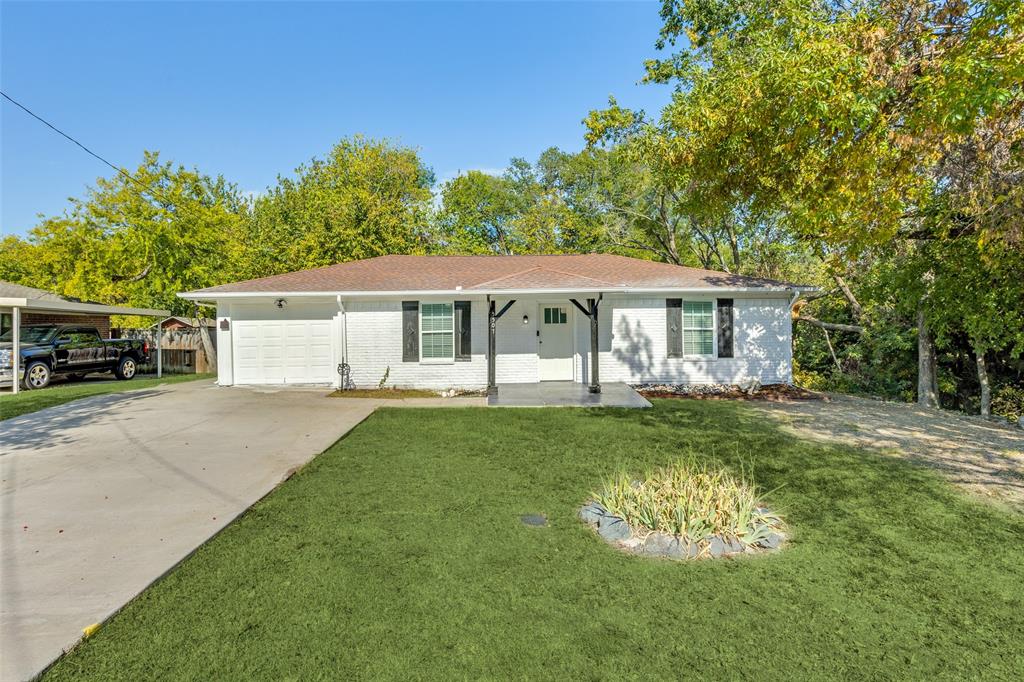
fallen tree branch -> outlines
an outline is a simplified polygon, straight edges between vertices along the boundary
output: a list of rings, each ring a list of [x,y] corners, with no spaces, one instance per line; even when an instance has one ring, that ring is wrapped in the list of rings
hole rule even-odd
[[[828,348],[832,358],[838,371],[842,374],[842,367],[837,357],[830,339],[830,336],[827,328],[822,327],[822,329],[825,339]]]
[[[795,321],[804,322],[825,330],[853,332],[861,334],[865,333],[865,327],[858,325],[851,325],[825,322],[805,315],[799,315],[794,317]]]
[[[840,292],[838,288],[831,289],[814,292],[806,292],[801,294],[801,301],[805,302],[809,302],[834,295]]]

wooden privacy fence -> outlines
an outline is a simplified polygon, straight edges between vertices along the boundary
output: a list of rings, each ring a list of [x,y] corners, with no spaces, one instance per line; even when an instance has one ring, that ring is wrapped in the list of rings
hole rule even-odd
[[[160,338],[163,372],[169,374],[210,373],[215,371],[215,363],[208,358],[204,349],[200,331],[196,329],[186,329],[182,330],[163,330]],[[120,338],[137,339],[148,342],[150,351],[150,363],[140,367],[141,373],[157,373],[157,336],[159,332],[155,329],[126,329],[119,332]],[[216,332],[210,329],[210,339],[216,350]]]
[[[196,355],[206,356],[202,351],[183,349],[162,349],[162,373],[167,374],[185,374],[196,373]],[[151,348],[150,362],[140,366],[139,371],[145,374],[155,374],[157,370],[157,353],[155,348]]]

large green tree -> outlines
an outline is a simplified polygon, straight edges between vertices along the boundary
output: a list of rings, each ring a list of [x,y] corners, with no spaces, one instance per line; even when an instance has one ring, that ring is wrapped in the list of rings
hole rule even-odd
[[[421,253],[427,249],[429,236],[427,232],[433,175],[414,149],[389,142],[357,136],[341,140],[323,159],[315,158],[295,170],[294,177],[279,177],[277,185],[254,201],[248,230],[242,236],[240,247],[240,267],[249,277],[267,275],[394,253]]]
[[[694,211],[672,183],[672,178],[630,144],[613,144],[606,148],[594,145],[575,153],[549,148],[534,163],[515,158],[500,176],[472,170],[445,183],[441,188],[439,207],[436,216],[435,249],[452,253],[562,253],[604,251],[674,263],[770,277],[793,275],[793,265],[808,257],[802,248],[785,234],[777,215],[754,214],[743,207],[716,217]]]
[[[916,260],[908,269],[907,288],[915,286],[925,290],[923,311],[940,345],[952,345],[959,334],[974,357],[980,396],[979,405],[981,413],[986,416],[990,413],[992,396],[989,367],[994,355],[1001,353],[1017,359],[1024,353],[1024,251],[1001,241],[981,246],[975,238],[959,237],[947,240],[924,242]]]
[[[476,170],[460,175],[442,185],[440,195],[441,207],[437,215],[438,240],[434,247],[446,252],[468,254],[510,254],[529,247],[518,233],[516,224],[526,209],[526,198],[518,195],[512,181]]]
[[[595,186],[597,197],[608,217],[608,238],[612,245],[636,250],[666,262],[771,278],[805,277],[810,251],[795,239],[782,220],[784,214],[775,208],[735,194],[712,201],[696,188],[704,169],[681,166],[670,152],[672,128],[657,126],[640,113],[622,109],[612,97],[608,109],[591,112],[585,120],[589,154],[602,161],[602,181]]]
[[[1016,264],[1005,256],[1021,244],[1024,57],[1021,33],[1024,7],[1019,1],[909,0],[862,0],[851,3],[798,0],[664,0],[662,10],[664,24],[658,45],[670,54],[647,63],[647,79],[676,85],[675,96],[656,121],[613,105],[588,117],[589,141],[613,140],[629,146],[667,179],[691,215],[729,216],[740,210],[779,217],[786,230],[822,259],[836,282],[827,292],[849,303],[847,325],[804,316],[819,329],[867,334],[876,322],[846,280],[865,262],[878,264],[877,272],[917,273],[918,285],[900,290],[916,299],[920,367],[918,398],[934,403],[934,334],[930,326],[941,299],[966,334],[970,296],[952,302],[940,289],[952,254],[963,250],[962,240],[973,240],[978,256],[961,265],[986,264],[988,272],[1012,270]]]
[[[491,253],[510,254],[533,253],[586,252],[603,247],[605,237],[600,211],[595,208],[588,194],[593,185],[587,162],[578,155],[552,148],[543,152],[535,165],[523,159],[513,159],[502,175],[497,176],[471,170],[445,183],[440,189],[440,204],[436,216],[436,249],[452,253]]]
[[[132,172],[117,173],[108,178],[100,178],[83,198],[71,198],[69,208],[61,215],[43,219],[25,238],[7,237],[0,248],[0,278],[46,289],[68,296],[106,303],[167,308],[179,314],[192,314],[191,305],[175,296],[178,292],[207,286],[231,276],[233,246],[244,227],[244,206],[235,187],[220,177],[210,177],[195,170],[161,161],[156,152],[145,152],[143,162]]]
[[[866,0],[851,3],[799,0],[664,0],[661,47],[682,47],[668,58],[648,62],[648,79],[678,84],[678,92],[652,129],[659,133],[664,155],[703,203],[750,201],[756,206],[786,209],[786,220],[801,234],[825,241],[846,253],[902,235],[933,236],[955,218],[961,229],[1001,237],[1020,237],[1013,221],[986,211],[982,201],[938,201],[942,164],[969,142],[993,177],[991,183],[979,183],[977,194],[1005,206],[1020,206],[1020,184],[1003,182],[1006,168],[1019,168],[1020,121],[1024,78],[1024,5],[1015,0],[964,1]]]

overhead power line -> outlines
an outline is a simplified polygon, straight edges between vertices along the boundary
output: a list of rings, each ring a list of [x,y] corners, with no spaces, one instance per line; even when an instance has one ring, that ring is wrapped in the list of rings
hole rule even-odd
[[[145,199],[145,194],[149,194],[153,199],[170,203],[151,188],[128,172],[90,149],[76,139],[58,128],[1,90],[0,95],[35,119],[80,148],[90,155],[108,166],[139,187],[141,191],[137,192],[139,196]],[[140,274],[120,278],[135,281],[144,277],[152,270],[152,264],[148,263]],[[145,260],[149,261],[150,255],[148,247]]]
[[[87,153],[113,169],[126,178],[131,181],[142,187],[146,192],[150,190],[144,184],[122,168],[117,166],[90,149],[74,138],[61,130],[1,90],[0,95],[49,128],[82,149]]]

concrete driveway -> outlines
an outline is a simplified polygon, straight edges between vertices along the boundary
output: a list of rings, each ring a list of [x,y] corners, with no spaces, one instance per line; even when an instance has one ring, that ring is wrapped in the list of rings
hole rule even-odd
[[[0,655],[0,681],[31,678],[80,639],[84,627],[104,620],[288,476],[370,414],[381,401],[326,398],[324,389],[263,390],[215,387],[211,381],[198,381],[79,400],[0,423]]]

